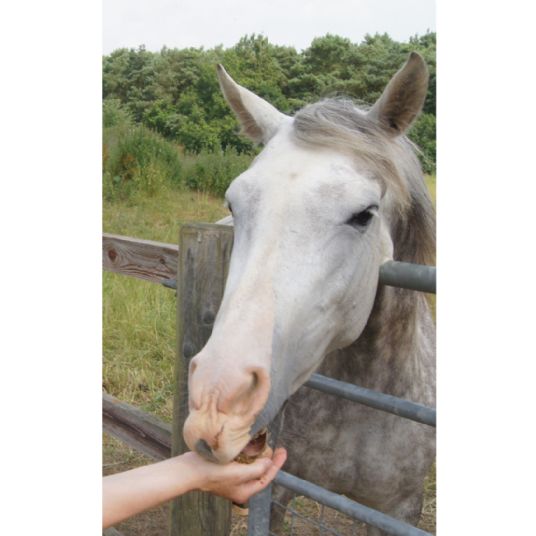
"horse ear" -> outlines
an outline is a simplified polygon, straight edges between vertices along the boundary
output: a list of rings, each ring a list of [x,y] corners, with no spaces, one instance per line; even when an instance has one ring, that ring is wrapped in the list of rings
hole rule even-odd
[[[242,125],[243,133],[255,142],[267,143],[277,131],[282,123],[287,117],[270,104],[250,91],[236,83],[228,74],[225,70],[222,65],[218,65],[217,70],[218,77],[221,89],[225,98]]]
[[[394,137],[403,134],[409,127],[420,112],[424,103],[428,86],[428,70],[422,57],[417,52],[412,52],[404,66],[391,79],[381,96],[368,113],[369,117],[380,123],[389,134]]]

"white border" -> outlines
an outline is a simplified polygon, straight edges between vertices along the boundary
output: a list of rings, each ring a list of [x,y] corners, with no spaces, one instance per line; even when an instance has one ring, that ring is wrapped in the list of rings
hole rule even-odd
[[[1,386],[2,510],[0,529],[1,534],[68,534],[91,535],[100,534],[101,432],[101,184],[101,102],[101,7],[98,2],[50,1],[11,2],[2,7],[2,96],[2,169],[1,173],[2,285]]]
[[[3,504],[0,533],[17,533],[96,534],[100,531],[100,375],[101,371],[100,110],[101,13],[99,4],[57,1],[13,3],[3,9],[2,60],[2,185],[0,221],[3,232],[1,374]],[[441,0],[438,6],[439,171],[438,175],[439,283],[438,308],[439,340],[439,406],[438,509],[440,534],[515,534],[530,531],[536,447],[533,430],[534,336],[534,187],[533,18],[527,3],[515,0],[504,5],[479,1]]]

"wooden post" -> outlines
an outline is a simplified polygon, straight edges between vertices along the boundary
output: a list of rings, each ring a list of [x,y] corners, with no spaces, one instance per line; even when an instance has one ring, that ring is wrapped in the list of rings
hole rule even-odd
[[[183,425],[188,413],[188,399],[187,384],[189,360],[203,348],[211,334],[215,318],[223,295],[233,240],[233,229],[227,226],[211,224],[192,224],[182,226],[180,231],[177,279],[177,357],[175,371],[175,387],[174,412],[172,430],[172,456],[188,450],[184,442],[182,432]],[[176,499],[171,506],[170,536],[226,536],[230,533],[231,523],[231,505],[229,501],[203,492],[191,492]]]

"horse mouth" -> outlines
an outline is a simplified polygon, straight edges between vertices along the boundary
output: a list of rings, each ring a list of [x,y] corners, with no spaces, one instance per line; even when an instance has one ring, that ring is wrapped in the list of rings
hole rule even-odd
[[[244,448],[233,460],[239,463],[248,464],[252,463],[263,454],[266,449],[268,433],[266,427],[252,438]]]

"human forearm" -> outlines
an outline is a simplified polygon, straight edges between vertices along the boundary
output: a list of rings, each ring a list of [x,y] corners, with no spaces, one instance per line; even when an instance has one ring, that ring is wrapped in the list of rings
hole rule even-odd
[[[103,527],[108,527],[136,514],[170,500],[177,496],[199,487],[202,483],[184,456],[178,456],[167,460],[114,475],[107,476],[103,480]]]
[[[165,461],[103,478],[103,528],[108,527],[136,514],[170,500],[179,495],[195,489],[199,489],[225,497],[236,502],[243,503],[252,495],[262,490],[271,482],[286,459],[286,450],[278,449],[273,453],[269,449],[264,456],[249,465],[240,464],[235,462],[225,465],[219,465],[206,461],[194,452],[188,452]]]

